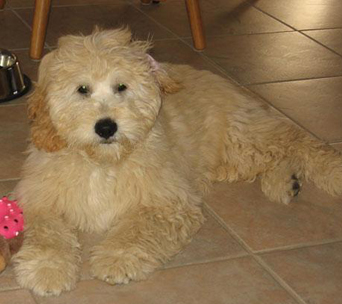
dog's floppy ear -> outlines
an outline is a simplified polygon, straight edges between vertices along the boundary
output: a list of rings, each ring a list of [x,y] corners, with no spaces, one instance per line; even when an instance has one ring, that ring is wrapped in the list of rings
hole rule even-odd
[[[66,147],[66,142],[59,137],[55,128],[51,120],[46,98],[46,92],[48,84],[48,68],[49,63],[54,56],[54,52],[51,52],[44,57],[40,63],[38,77],[38,82],[35,87],[34,91],[29,98],[28,103],[28,116],[31,122],[31,140],[37,149],[46,151],[47,152],[54,152]]]
[[[147,54],[148,60],[150,64],[152,72],[154,75],[159,85],[162,92],[166,94],[170,94],[175,93],[181,90],[182,89],[182,85],[178,81],[171,77],[167,71],[151,56]]]

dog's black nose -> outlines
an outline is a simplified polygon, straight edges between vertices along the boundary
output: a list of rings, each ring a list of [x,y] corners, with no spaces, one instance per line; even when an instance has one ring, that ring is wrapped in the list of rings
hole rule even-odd
[[[101,137],[107,139],[114,135],[114,134],[117,130],[117,125],[114,121],[109,118],[105,118],[107,119],[102,119],[98,121],[95,125],[95,132]]]

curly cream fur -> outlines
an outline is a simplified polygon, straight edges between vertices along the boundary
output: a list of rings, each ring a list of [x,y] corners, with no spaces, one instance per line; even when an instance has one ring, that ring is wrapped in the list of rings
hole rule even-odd
[[[80,252],[76,231],[103,232],[106,236],[105,240],[93,248],[90,262],[93,276],[113,284],[143,279],[181,250],[198,230],[204,220],[200,209],[203,193],[214,181],[251,181],[260,176],[262,190],[272,200],[287,203],[293,198],[292,178],[307,178],[332,195],[342,193],[342,156],[335,150],[305,133],[271,111],[242,90],[222,78],[207,71],[198,71],[186,65],[152,64],[146,53],[151,44],[132,40],[127,28],[110,31],[96,30],[91,36],[68,36],[60,39],[58,49],[47,55],[41,64],[38,84],[30,102],[30,116],[32,120],[32,144],[16,192],[27,219],[27,234],[22,250],[16,257],[15,269],[19,283],[40,295],[57,295],[64,290],[71,290],[77,281]],[[94,132],[94,124],[107,116],[117,123],[118,129],[113,138],[105,141]],[[89,85],[90,93],[83,97],[77,91],[78,85]],[[121,94],[114,90],[117,83],[125,83],[128,89]],[[44,141],[36,140],[40,133]],[[49,141],[55,142],[52,149]]]

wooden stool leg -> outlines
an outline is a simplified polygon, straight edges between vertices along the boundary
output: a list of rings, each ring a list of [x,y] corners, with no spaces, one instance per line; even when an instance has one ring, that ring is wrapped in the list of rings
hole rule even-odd
[[[206,46],[205,42],[205,38],[203,28],[199,4],[199,0],[185,0],[187,10],[191,29],[193,38],[194,46],[197,50],[203,50]]]
[[[42,51],[43,53],[46,32],[48,20],[50,9],[51,0],[35,0],[35,8],[32,29],[31,45],[30,52],[30,57],[33,59],[40,59],[42,56]]]
[[[6,0],[0,0],[0,10],[3,9],[6,3]]]

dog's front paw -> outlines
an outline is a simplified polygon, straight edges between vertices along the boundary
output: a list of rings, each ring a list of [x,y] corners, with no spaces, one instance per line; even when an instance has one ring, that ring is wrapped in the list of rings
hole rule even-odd
[[[31,289],[36,294],[40,296],[58,296],[64,291],[71,291],[75,286],[78,278],[77,273],[78,268],[76,263],[72,263],[57,256],[48,260],[46,256],[39,256],[39,254],[34,257],[31,254],[26,256],[24,253],[19,253],[15,259],[15,265],[14,269],[18,283],[21,287]]]
[[[112,285],[117,284],[127,284],[130,280],[137,281],[146,279],[149,273],[159,266],[158,262],[139,250],[130,249],[126,250],[110,249],[106,249],[102,246],[98,246],[94,248],[90,262],[91,264],[91,271],[93,276]]]

